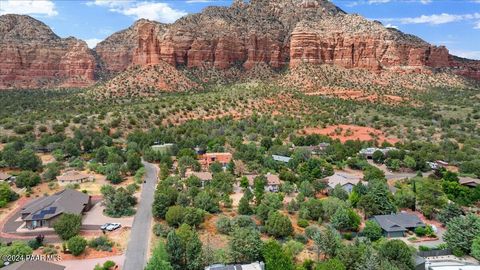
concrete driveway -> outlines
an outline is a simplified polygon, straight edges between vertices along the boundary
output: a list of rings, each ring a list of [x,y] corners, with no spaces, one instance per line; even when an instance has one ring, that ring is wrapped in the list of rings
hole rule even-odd
[[[129,241],[126,252],[124,266],[124,270],[135,270],[144,269],[146,262],[148,251],[149,242],[151,230],[152,216],[152,206],[154,199],[154,194],[158,176],[158,166],[145,162],[143,162],[146,170],[145,178],[146,182],[143,185],[140,202],[134,219]]]
[[[103,214],[103,210],[106,208],[99,201],[88,211],[84,214],[82,224],[85,226],[96,226],[100,227],[102,225],[106,223],[120,223],[124,227],[131,227],[133,223],[134,218],[133,216],[129,217],[115,218],[109,217]]]
[[[65,270],[85,270],[94,269],[94,267],[98,264],[102,264],[107,261],[110,260],[115,262],[119,267],[119,269],[122,269],[122,265],[125,257],[124,255],[119,255],[121,256],[115,256],[103,258],[94,259],[74,260],[69,260],[54,262],[55,264],[62,265],[66,267]]]

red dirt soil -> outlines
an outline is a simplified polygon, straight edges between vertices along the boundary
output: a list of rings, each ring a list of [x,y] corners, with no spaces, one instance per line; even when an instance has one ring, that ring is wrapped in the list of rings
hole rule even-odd
[[[380,143],[386,142],[394,144],[400,141],[400,140],[396,138],[388,137],[380,130],[369,127],[365,127],[352,125],[333,125],[322,129],[320,128],[306,128],[301,131],[301,133],[309,135],[314,134],[325,135],[330,137],[334,139],[339,139],[343,143],[349,140],[353,140],[368,141],[376,140]]]

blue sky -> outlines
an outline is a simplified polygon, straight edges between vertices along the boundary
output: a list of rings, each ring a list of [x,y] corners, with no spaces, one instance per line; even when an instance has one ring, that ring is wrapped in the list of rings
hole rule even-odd
[[[30,15],[46,23],[61,37],[75,36],[84,40],[91,46],[115,32],[128,27],[136,20],[140,18],[147,18],[166,23],[170,23],[189,13],[195,13],[210,5],[220,5],[227,6],[231,4],[232,0],[161,0],[157,1],[143,0],[139,1],[127,0],[89,0],[85,1],[25,0],[0,0],[0,14],[13,13]],[[397,28],[407,33],[416,35],[435,45],[444,45],[448,47],[451,53],[468,58],[480,59],[480,0],[331,0],[338,6],[349,13],[358,13],[369,19],[381,20],[385,25]]]

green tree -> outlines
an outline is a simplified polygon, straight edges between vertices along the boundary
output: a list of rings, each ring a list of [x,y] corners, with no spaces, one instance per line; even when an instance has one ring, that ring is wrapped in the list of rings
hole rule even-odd
[[[385,161],[385,156],[382,151],[378,150],[377,150],[373,153],[372,158],[375,163],[383,163],[384,159]]]
[[[320,263],[316,266],[315,270],[346,270],[346,268],[344,264],[337,258],[333,258],[321,263]]]
[[[330,258],[334,258],[338,253],[341,248],[341,239],[339,234],[332,226],[327,226],[325,230],[315,233],[312,238],[314,242],[315,248],[317,252],[317,262],[320,257],[320,253],[322,253],[326,256]]]
[[[480,235],[473,240],[471,248],[471,255],[478,260],[480,260]]]
[[[197,233],[193,231],[193,235],[190,238],[186,245],[186,249],[185,253],[186,263],[187,269],[192,270],[198,270],[203,269],[202,266],[202,243],[199,238]]]
[[[174,226],[178,227],[179,226],[183,223],[185,208],[181,206],[176,205],[168,208],[168,210],[165,216],[165,218],[167,222],[170,226]]]
[[[4,260],[10,256],[14,259],[17,258],[23,258],[28,255],[31,255],[33,252],[32,248],[29,247],[25,242],[19,241],[15,241],[9,246],[0,245],[0,261],[1,265],[4,265],[5,261]]]
[[[112,217],[116,217],[129,216],[133,215],[136,211],[132,208],[136,203],[136,199],[133,195],[133,191],[120,187],[116,189],[109,185],[105,185],[101,187],[101,191],[104,197],[105,210],[105,214]]]
[[[464,213],[461,207],[458,205],[454,203],[449,203],[439,212],[438,219],[441,222],[445,225],[452,219],[456,217],[458,217],[464,215]]]
[[[293,260],[291,256],[283,251],[281,245],[275,240],[270,240],[263,244],[262,250],[262,254],[265,260],[266,270],[293,270],[294,268]]]
[[[192,207],[186,207],[184,213],[183,219],[183,223],[185,223],[191,226],[199,226],[204,220],[204,216],[205,212],[201,209],[196,208]]]
[[[244,194],[240,200],[239,203],[238,209],[238,213],[242,215],[251,215],[253,212],[252,207],[251,209],[249,201],[248,199],[245,194]]]
[[[67,245],[68,249],[71,251],[74,256],[77,256],[83,253],[87,245],[87,240],[81,236],[77,235],[78,236],[74,236],[69,239],[68,238]]]
[[[268,233],[269,234],[275,237],[286,237],[293,234],[293,227],[291,222],[289,218],[286,216],[277,211],[271,211],[268,216],[268,220],[266,221],[265,228]]]
[[[415,180],[416,186],[416,195],[417,203],[422,212],[428,217],[432,217],[432,216],[437,210],[442,208],[446,205],[448,200],[443,191],[440,182],[430,178],[421,178]]]
[[[341,200],[345,201],[348,199],[349,195],[347,191],[339,184],[337,184],[332,190],[330,193],[330,196],[338,198]]]
[[[18,198],[18,194],[13,191],[10,186],[10,185],[4,182],[0,183],[0,207],[4,207],[7,203],[15,200]]]
[[[400,269],[414,269],[413,252],[406,243],[401,240],[390,240],[382,243],[379,248],[379,254],[380,258],[387,260],[394,265],[395,265]]]
[[[261,249],[262,243],[259,232],[254,229],[248,228],[235,228],[231,235],[231,238],[229,242],[230,253],[232,261],[237,263],[241,262],[245,262],[256,261],[260,259],[261,255]]]
[[[358,215],[353,209],[349,209],[345,207],[340,207],[331,218],[331,223],[334,228],[341,231],[346,231],[350,230],[354,231],[358,230],[360,223],[361,218]]]
[[[473,240],[480,234],[480,217],[473,214],[470,214],[466,216],[460,216],[452,218],[447,224],[447,229],[443,236],[443,238],[451,249],[455,252],[462,252],[465,254],[469,254],[471,250]]]
[[[382,180],[373,179],[369,182],[368,189],[366,195],[362,196],[357,205],[361,209],[364,211],[366,217],[377,215],[388,214],[396,212],[396,208],[393,202],[393,199],[391,194],[386,183]]]
[[[371,241],[375,241],[381,238],[382,236],[382,229],[378,223],[374,221],[370,220],[368,220],[365,222],[365,226],[362,232],[363,235]]]
[[[385,179],[385,175],[383,171],[374,166],[370,165],[363,170],[364,174],[363,180],[364,179],[365,181],[378,180],[383,180]]]
[[[95,157],[96,161],[103,164],[104,163],[106,163],[108,156],[108,148],[104,146],[103,146],[98,149],[97,149]]]
[[[133,174],[142,166],[141,159],[141,158],[137,152],[132,151],[128,151],[127,156],[127,167],[129,171]]]
[[[219,211],[219,204],[217,199],[213,196],[205,191],[201,191],[195,198],[194,201],[194,206],[196,207],[204,210],[211,213],[215,213]]]
[[[18,174],[16,178],[15,183],[18,188],[24,188],[33,187],[40,183],[41,179],[39,175],[31,171],[23,171]]]
[[[80,231],[82,219],[83,218],[79,215],[67,213],[63,213],[54,224],[53,227],[55,231],[60,237],[61,239],[66,240],[67,240],[77,235]]]
[[[185,254],[185,250],[182,244],[181,240],[177,235],[173,229],[167,236],[166,250],[168,254],[168,260],[171,264],[174,270],[183,270],[185,265],[185,260],[184,256]]]
[[[37,171],[37,170],[41,169],[42,163],[42,162],[39,157],[35,154],[33,150],[29,149],[23,149],[18,155],[18,167],[23,170]]]
[[[145,270],[173,270],[173,268],[169,262],[168,261],[169,257],[164,245],[163,241],[158,241],[146,266]]]

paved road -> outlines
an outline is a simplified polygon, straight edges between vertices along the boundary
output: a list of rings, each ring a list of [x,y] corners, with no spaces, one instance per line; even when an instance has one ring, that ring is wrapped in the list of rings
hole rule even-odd
[[[145,177],[146,181],[143,185],[139,206],[133,222],[130,238],[125,256],[124,270],[140,270],[145,268],[148,251],[148,245],[151,227],[152,217],[152,212],[151,208],[154,198],[154,193],[156,184],[158,177],[158,168],[152,164],[144,162],[144,165],[146,169],[146,173]]]

